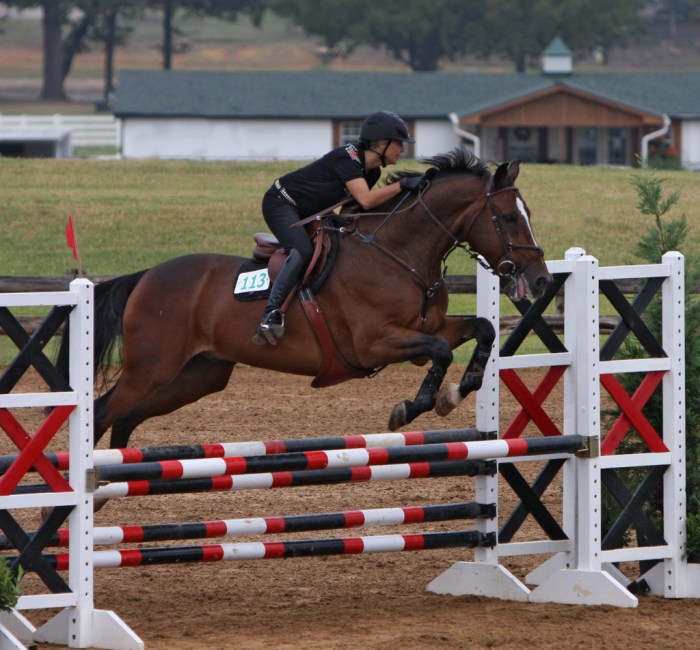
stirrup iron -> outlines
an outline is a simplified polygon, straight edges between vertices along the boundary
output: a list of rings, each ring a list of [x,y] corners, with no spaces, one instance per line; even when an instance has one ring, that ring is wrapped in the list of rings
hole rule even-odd
[[[278,340],[284,335],[285,329],[284,323],[285,319],[284,313],[280,312],[279,310],[275,309],[265,316],[252,339],[255,344],[261,346],[267,343],[271,345],[276,345]],[[278,318],[280,322],[274,322]]]

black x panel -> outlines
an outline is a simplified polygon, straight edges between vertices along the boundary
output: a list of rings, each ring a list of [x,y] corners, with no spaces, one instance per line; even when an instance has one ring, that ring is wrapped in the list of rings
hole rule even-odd
[[[499,543],[510,542],[521,526],[528,514],[532,514],[534,518],[551,540],[563,540],[569,538],[541,501],[540,497],[556,476],[567,459],[554,459],[547,462],[533,483],[529,485],[513,463],[499,463],[499,472],[511,487],[520,500],[520,504],[518,505],[500,530],[498,539]]]
[[[20,351],[0,378],[0,393],[9,393],[32,364],[53,391],[71,391],[70,386],[44,354],[42,350],[69,315],[73,308],[71,305],[55,306],[30,338],[27,333],[10,311],[5,307],[0,307],[0,325]]]
[[[668,469],[668,465],[652,466],[632,494],[615,469],[604,469],[601,473],[603,483],[622,508],[620,513],[615,521],[606,533],[601,545],[601,549],[621,548],[624,543],[624,534],[633,525],[637,534],[638,546],[667,545],[662,535],[643,510],[644,504],[662,484],[664,472]]]
[[[566,352],[566,349],[560,339],[542,317],[545,310],[558,293],[569,275],[568,273],[553,274],[553,281],[542,296],[533,302],[526,298],[512,302],[523,316],[507,338],[500,350],[500,356],[513,356],[531,331],[537,335],[550,352]]]
[[[13,546],[19,550],[20,554],[11,561],[10,568],[16,577],[20,566],[26,571],[34,571],[53,593],[65,593],[71,591],[70,587],[42,555],[44,549],[58,529],[64,522],[72,510],[73,506],[54,507],[50,514],[40,527],[31,537],[27,535],[7,510],[0,510],[0,526]]]
[[[600,359],[604,361],[612,359],[631,330],[634,333],[641,344],[651,357],[660,358],[666,357],[667,355],[656,338],[650,331],[642,319],[641,315],[659,290],[666,278],[649,278],[631,304],[612,280],[601,280],[599,284],[601,292],[605,295],[622,318],[600,350]]]

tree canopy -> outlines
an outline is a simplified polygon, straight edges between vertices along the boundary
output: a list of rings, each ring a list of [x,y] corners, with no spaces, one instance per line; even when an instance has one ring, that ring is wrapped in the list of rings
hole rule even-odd
[[[65,99],[64,84],[75,56],[86,49],[90,41],[105,44],[105,97],[112,88],[114,49],[125,42],[128,35],[127,20],[146,8],[162,12],[162,36],[163,68],[171,68],[178,17],[189,13],[235,21],[244,13],[258,26],[265,11],[272,11],[291,20],[309,36],[318,38],[326,57],[346,56],[361,44],[386,51],[413,71],[436,71],[447,62],[468,54],[485,57],[496,55],[512,62],[517,71],[525,72],[554,37],[559,35],[577,56],[598,50],[605,57],[612,46],[627,45],[642,30],[642,14],[653,9],[658,17],[667,17],[671,31],[678,20],[700,16],[700,0],[660,0],[652,5],[645,0],[502,0],[496,3],[479,0],[385,0],[371,3],[345,0],[7,0],[5,4],[19,8],[41,8],[43,41],[43,99]]]
[[[481,21],[485,4],[476,0],[432,0],[429,4],[422,0],[384,0],[374,3],[356,3],[339,0],[270,0],[269,7],[279,14],[290,17],[309,35],[320,37],[326,47],[345,53],[362,44],[388,49],[396,59],[416,71],[438,70],[439,61],[453,59],[474,49],[474,44],[482,38]]]
[[[560,35],[573,51],[589,51],[595,48],[607,48],[613,44],[625,44],[640,28],[639,12],[646,4],[645,0],[502,0],[496,3],[473,0],[433,0],[430,4],[420,0],[385,0],[373,3],[355,3],[338,0],[269,0],[268,6],[279,14],[291,17],[308,35],[320,37],[327,47],[347,52],[360,44],[386,49],[397,59],[416,71],[436,71],[444,62],[468,53],[485,56],[499,55],[512,62],[518,71],[525,71],[530,61],[535,60],[554,37]]]

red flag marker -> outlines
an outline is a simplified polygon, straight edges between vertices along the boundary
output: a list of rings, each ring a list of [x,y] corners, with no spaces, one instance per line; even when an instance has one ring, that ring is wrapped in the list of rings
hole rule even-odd
[[[78,254],[74,227],[72,217],[70,215],[65,231],[66,240],[67,244],[72,250],[72,255],[74,260],[78,261]]]
[[[72,216],[69,216],[68,222],[65,230],[66,242],[68,246],[72,251],[72,257],[77,262],[78,268],[78,273],[79,277],[83,277],[82,271],[82,267],[80,259],[77,234],[77,230],[73,221]]]

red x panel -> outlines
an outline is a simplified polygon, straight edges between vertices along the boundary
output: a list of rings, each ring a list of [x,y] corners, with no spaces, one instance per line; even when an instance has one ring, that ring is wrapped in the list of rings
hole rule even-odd
[[[75,405],[55,407],[48,416],[34,435],[30,437],[14,416],[6,408],[0,408],[0,425],[21,451],[15,460],[0,480],[0,495],[10,495],[33,465],[54,492],[63,492],[72,491],[70,485],[59,472],[42,453],[52,439],[74,409]]]
[[[502,438],[518,438],[531,420],[545,436],[561,436],[561,432],[541,406],[566,370],[567,366],[554,366],[548,370],[533,392],[530,391],[514,370],[506,369],[500,371],[500,377],[511,392],[516,398],[523,408],[503,432]]]
[[[609,455],[613,454],[630,429],[634,427],[645,442],[651,452],[665,452],[669,451],[663,441],[662,437],[656,432],[641,411],[663,378],[665,371],[652,371],[647,374],[636,390],[631,399],[614,374],[600,374],[601,383],[618,405],[622,412],[609,430],[602,443],[601,450],[603,455]]]

